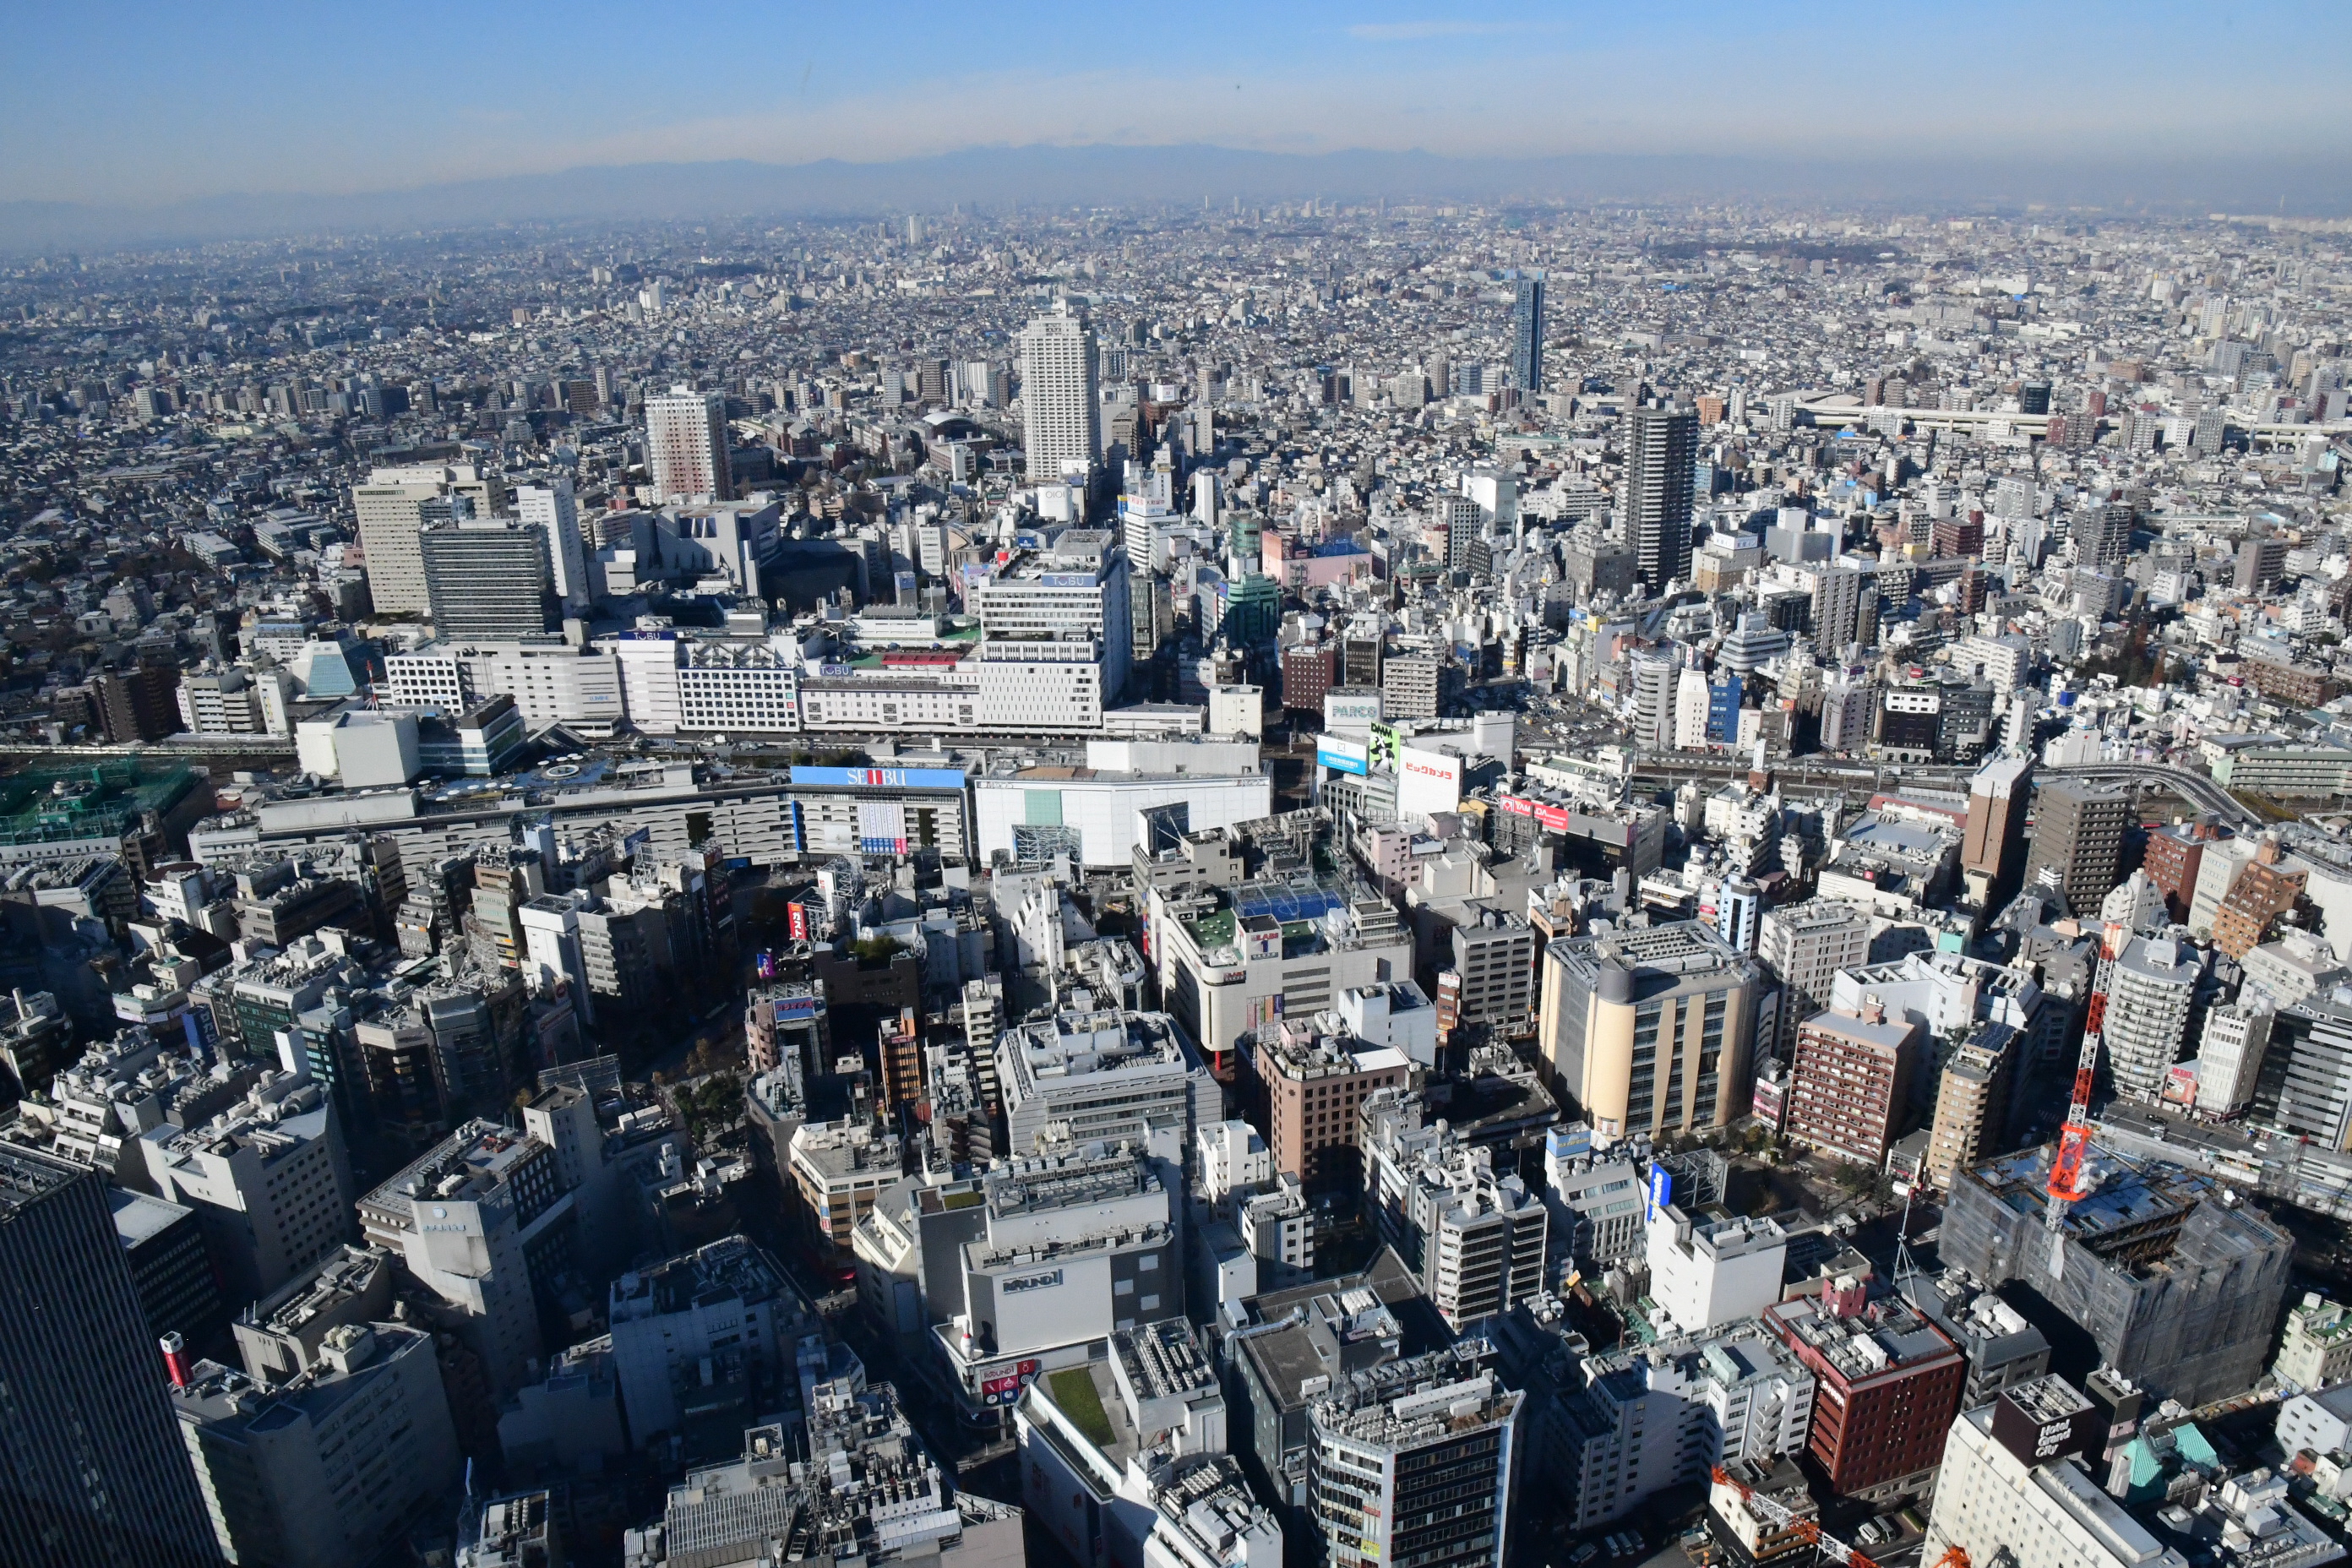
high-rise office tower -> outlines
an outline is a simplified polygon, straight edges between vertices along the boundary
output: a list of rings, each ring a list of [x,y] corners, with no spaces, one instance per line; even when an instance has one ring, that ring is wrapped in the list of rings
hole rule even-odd
[[[1514,386],[1530,395],[1542,392],[1545,279],[1541,271],[1521,273],[1514,279],[1514,297],[1511,370]]]
[[[1024,434],[1027,477],[1034,481],[1059,481],[1070,464],[1090,468],[1100,456],[1097,338],[1087,320],[1061,300],[1052,313],[1034,318],[1021,334]]]
[[[680,497],[708,497],[713,500],[733,500],[723,395],[699,393],[685,385],[675,385],[667,393],[645,400],[646,425],[646,464],[651,487],[658,502]]]
[[[417,542],[424,507],[444,496],[444,486],[422,479],[386,483],[381,472],[366,486],[353,486],[352,496],[360,541],[365,557],[370,595],[377,614],[421,613],[428,609]]]
[[[1971,901],[1987,909],[2011,890],[2022,845],[2032,761],[2029,756],[2000,756],[1984,763],[1971,781],[1961,860],[1964,881]]]
[[[2121,879],[2123,837],[2134,819],[2133,801],[2123,786],[2063,779],[2040,785],[2036,795],[2037,816],[2027,873],[2029,882],[2045,866],[2058,871],[2072,912],[2095,915],[2102,900]]]
[[[475,516],[491,516],[505,510],[505,489],[499,478],[483,476],[473,467],[428,465],[373,468],[367,483],[352,488],[352,506],[365,561],[371,599],[377,614],[424,614],[430,608],[419,543],[419,533],[428,521],[451,516],[459,500],[470,504]]]
[[[59,1568],[217,1565],[216,1542],[167,1400],[163,1361],[148,1329],[100,1172],[24,1149],[0,1148],[0,1561]]]
[[[428,527],[420,537],[435,629],[446,639],[500,639],[543,635],[554,628],[556,605],[547,533],[536,527],[511,520],[458,521]]]
[[[546,535],[554,591],[567,611],[585,611],[594,596],[590,579],[589,552],[583,538],[571,479],[558,476],[543,486],[521,486],[516,491],[517,515],[527,524],[538,528]]]
[[[1622,503],[1628,538],[1635,549],[1637,575],[1654,592],[1675,579],[1688,579],[1691,562],[1691,530],[1697,443],[1697,419],[1695,410],[1651,405],[1624,411],[1624,465]]]

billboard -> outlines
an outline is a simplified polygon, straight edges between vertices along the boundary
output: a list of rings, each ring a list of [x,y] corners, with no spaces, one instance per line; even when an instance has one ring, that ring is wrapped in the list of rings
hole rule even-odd
[[[1317,758],[1318,765],[1361,776],[1369,773],[1369,753],[1366,745],[1328,734],[1317,737]]]
[[[809,940],[810,929],[808,908],[804,903],[796,900],[787,905],[790,935],[798,942]]]
[[[1648,1190],[1649,1212],[1653,1214],[1669,1205],[1672,1201],[1672,1173],[1662,1165],[1653,1165],[1649,1173]]]
[[[857,805],[858,834],[861,854],[905,857],[908,845],[903,805],[894,801],[860,801]]]
[[[1427,751],[1407,744],[1397,749],[1396,776],[1398,781],[1397,810],[1401,816],[1423,816],[1457,810],[1461,802],[1464,760],[1459,753]]]
[[[1517,795],[1502,795],[1497,797],[1497,804],[1504,810],[1512,814],[1525,816],[1533,815],[1536,809],[1535,803]]]
[[[1009,1405],[1016,1401],[1023,1387],[1034,1379],[1040,1363],[1034,1359],[1024,1359],[1016,1363],[993,1369],[979,1382],[979,1391],[983,1403],[992,1405]]]
[[[1393,726],[1376,721],[1369,725],[1370,747],[1371,760],[1376,763],[1386,762],[1392,769],[1396,766],[1402,737]]]
[[[1051,573],[1041,574],[1040,580],[1043,586],[1050,588],[1081,588],[1089,589],[1096,586],[1097,581],[1094,574],[1061,574]]]
[[[1378,722],[1381,714],[1381,700],[1377,692],[1327,693],[1322,700],[1326,732],[1349,736],[1363,736],[1370,726]]]
[[[795,766],[789,770],[793,785],[927,789],[963,789],[967,776],[961,770],[945,769],[855,768],[814,766]]]

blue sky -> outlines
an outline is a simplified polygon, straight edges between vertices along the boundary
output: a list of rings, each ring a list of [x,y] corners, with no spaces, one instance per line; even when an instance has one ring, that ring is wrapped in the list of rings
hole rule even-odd
[[[0,81],[0,197],[145,204],[232,192],[362,192],[592,164],[716,158],[883,160],[987,144],[1196,142],[1296,153],[1368,147],[1469,154],[1671,152],[1871,161],[1964,155],[2308,157],[2342,145],[2352,122],[2352,33],[2343,4],[2042,0],[2034,4],[1580,4],[1548,6],[1006,4],[969,5],[605,4],[603,0],[289,6],[1,0],[8,65]]]

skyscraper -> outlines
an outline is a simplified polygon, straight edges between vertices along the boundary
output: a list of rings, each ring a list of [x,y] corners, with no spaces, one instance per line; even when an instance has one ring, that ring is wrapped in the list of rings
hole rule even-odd
[[[1064,479],[1066,464],[1090,468],[1100,458],[1097,337],[1086,318],[1060,300],[1052,313],[1034,318],[1021,334],[1024,434],[1027,477],[1034,481],[1054,482]]]
[[[514,520],[458,521],[428,527],[420,537],[434,626],[443,637],[455,640],[498,639],[543,635],[555,626],[555,604],[547,532]]]
[[[716,500],[734,499],[729,463],[724,396],[718,394],[702,394],[684,385],[674,385],[668,393],[646,399],[646,461],[650,485],[658,502],[667,502],[676,498],[702,496]]]
[[[590,579],[589,554],[581,531],[571,479],[558,476],[544,486],[521,486],[516,491],[517,513],[525,523],[540,529],[546,535],[554,591],[567,610],[585,610],[594,596]]]
[[[1531,396],[1542,392],[1545,276],[1538,270],[1515,275],[1511,371],[1514,386]]]
[[[0,1561],[61,1568],[218,1564],[215,1539],[166,1399],[163,1361],[148,1331],[100,1173],[29,1151],[0,1147]]]
[[[1634,547],[1636,574],[1654,592],[1672,581],[1689,577],[1692,552],[1691,531],[1697,438],[1697,415],[1691,409],[1651,406],[1626,409],[1624,416],[1624,468],[1622,498],[1628,538]]]

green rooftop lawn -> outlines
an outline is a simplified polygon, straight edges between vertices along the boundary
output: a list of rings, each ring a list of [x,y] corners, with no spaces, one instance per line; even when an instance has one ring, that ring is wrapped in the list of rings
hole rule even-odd
[[[1083,1434],[1098,1447],[1108,1447],[1114,1440],[1115,1435],[1088,1368],[1081,1366],[1053,1373],[1047,1380],[1054,1402]]]

